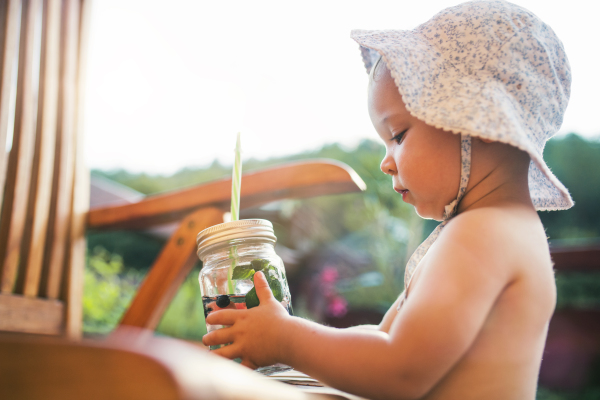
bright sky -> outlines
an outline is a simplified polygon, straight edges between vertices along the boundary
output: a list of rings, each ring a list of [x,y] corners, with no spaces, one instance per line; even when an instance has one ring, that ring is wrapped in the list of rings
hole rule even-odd
[[[318,148],[327,143],[338,142],[353,147],[363,138],[377,138],[366,112],[366,75],[357,45],[349,36],[350,29],[410,29],[425,21],[445,7],[458,4],[460,0],[395,1],[381,0],[346,1],[307,0],[300,2],[277,1],[101,0],[93,2],[86,89],[85,132],[86,159],[89,167],[103,169],[124,168],[131,171],[169,174],[187,166],[205,166],[217,158],[227,166],[233,163],[236,132],[241,131],[243,158],[270,158]],[[552,27],[564,43],[572,67],[573,79],[571,98],[561,132],[577,132],[589,137],[599,135],[600,54],[598,50],[600,2],[587,0],[552,1],[544,0],[516,0],[519,4],[534,12]]]

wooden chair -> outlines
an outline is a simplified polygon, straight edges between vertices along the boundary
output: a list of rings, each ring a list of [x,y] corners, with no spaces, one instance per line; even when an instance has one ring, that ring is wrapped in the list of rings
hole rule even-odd
[[[18,68],[13,140],[8,159],[2,158],[0,177],[6,178],[0,229],[0,331],[20,332],[64,336],[77,339],[81,334],[81,301],[86,229],[142,229],[169,222],[181,221],[179,228],[164,248],[123,320],[123,324],[153,329],[195,260],[195,236],[200,230],[223,221],[223,215],[229,206],[231,183],[228,179],[146,198],[137,203],[89,210],[89,174],[84,166],[79,135],[81,124],[80,99],[82,95],[81,78],[84,68],[84,50],[89,4],[88,0],[10,0],[0,3],[1,81],[0,154],[4,154],[10,116],[10,98],[14,65]],[[362,190],[364,184],[353,171],[343,164],[324,160],[288,164],[244,175],[241,196],[241,207],[246,208],[285,198],[294,198]],[[42,13],[41,48],[35,49],[36,19]],[[40,58],[39,91],[33,74],[36,51]]]
[[[88,2],[80,0],[53,1],[31,0],[8,0],[0,3],[0,153],[0,183],[4,189],[0,227],[0,331],[7,331],[79,337],[81,333],[82,263],[85,252],[84,230],[88,199],[88,173],[83,165],[81,143],[76,134],[81,127],[81,114],[78,105],[82,90],[78,84],[81,76],[88,12]],[[7,136],[12,129],[12,145],[7,161],[5,145]],[[11,93],[16,93],[14,111],[11,106]],[[42,31],[38,32],[38,17],[42,15]],[[37,60],[39,60],[39,76],[34,76]],[[41,36],[41,48],[36,48],[36,42]],[[9,123],[14,117],[14,127]]]
[[[229,206],[231,181],[227,179],[146,198],[134,204],[89,210],[89,174],[84,165],[81,148],[81,104],[87,30],[90,6],[90,0],[5,0],[0,3],[0,173],[0,187],[4,187],[0,225],[0,391],[11,398],[70,398],[308,398],[303,394],[272,382],[247,383],[259,376],[180,341],[152,338],[152,330],[195,261],[195,237],[200,230],[223,221],[223,215]],[[81,341],[83,280],[86,229],[141,229],[172,221],[182,221],[159,256],[122,321],[123,326],[105,343]],[[244,175],[241,191],[241,207],[246,208],[281,199],[364,190],[364,184],[352,170],[343,164],[325,159],[288,164]],[[248,385],[222,391],[224,385],[238,381]],[[6,158],[6,137],[12,137],[12,146]]]

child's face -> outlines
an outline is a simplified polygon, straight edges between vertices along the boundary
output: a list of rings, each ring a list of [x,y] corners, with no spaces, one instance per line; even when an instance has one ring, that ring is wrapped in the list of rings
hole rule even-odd
[[[457,197],[460,178],[460,136],[428,125],[411,115],[406,109],[399,92],[384,62],[380,61],[370,81],[368,93],[368,104],[371,121],[386,146],[386,154],[381,164],[381,170],[392,177],[393,188],[401,194],[404,201],[413,205],[421,217],[442,220],[444,208]]]

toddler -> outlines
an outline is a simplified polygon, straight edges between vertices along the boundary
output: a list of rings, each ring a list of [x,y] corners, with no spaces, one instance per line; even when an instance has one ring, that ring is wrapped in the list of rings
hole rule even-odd
[[[549,322],[555,306],[556,295],[553,272],[546,236],[536,210],[562,210],[573,206],[569,193],[550,171],[541,157],[544,144],[560,127],[570,92],[570,70],[563,46],[553,31],[531,12],[505,1],[475,1],[448,8],[412,31],[352,31],[352,38],[360,44],[364,62],[369,73],[368,110],[373,124],[387,150],[380,169],[391,177],[393,187],[422,217],[443,221],[408,260],[405,277],[405,289],[377,327],[331,328],[289,315],[272,295],[262,273],[255,273],[255,285],[261,305],[250,310],[224,310],[209,314],[207,323],[231,326],[205,335],[205,345],[230,344],[214,352],[228,358],[241,358],[243,364],[252,368],[280,362],[306,373],[337,389],[374,399],[472,399],[533,400]]]

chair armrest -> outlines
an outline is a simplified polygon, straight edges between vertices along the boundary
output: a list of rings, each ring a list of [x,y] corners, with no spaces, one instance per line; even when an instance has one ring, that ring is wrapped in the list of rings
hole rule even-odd
[[[153,332],[129,328],[121,328],[107,340],[74,342],[52,338],[0,337],[0,385],[4,398],[16,399],[33,398],[72,400],[83,398],[93,400],[116,399],[259,399],[283,399],[304,400],[320,398],[267,378],[235,363],[211,354],[207,351],[174,339],[153,337]]]
[[[322,195],[362,191],[367,187],[355,171],[343,163],[331,160],[315,160],[282,164],[277,166],[243,175],[240,197],[240,208],[249,208],[277,200],[289,198],[301,198]],[[170,222],[177,221],[195,209],[202,207],[215,207],[226,211],[230,208],[231,186],[231,179],[223,179],[172,192],[150,196],[136,203],[110,207],[101,207],[90,210],[88,214],[87,227],[93,229],[112,229],[125,227],[139,229]]]

